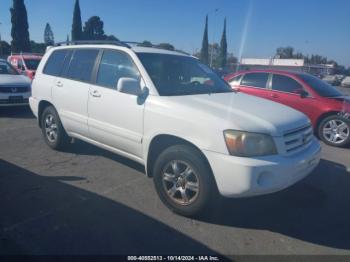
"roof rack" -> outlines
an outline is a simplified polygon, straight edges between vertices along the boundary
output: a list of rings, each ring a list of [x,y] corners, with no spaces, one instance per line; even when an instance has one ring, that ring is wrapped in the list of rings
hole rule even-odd
[[[124,42],[120,41],[101,40],[80,40],[78,41],[66,41],[57,43],[53,46],[61,46],[80,45],[113,45],[125,47],[130,48],[130,46]]]
[[[167,49],[165,49],[161,47],[159,47],[159,45],[152,44],[150,45],[144,45],[144,43],[142,42],[128,41],[124,41],[122,42],[128,45],[135,45],[141,47],[148,47],[160,49],[164,50],[168,50]],[[174,49],[173,51],[180,53],[187,55],[192,56],[192,55],[184,51],[176,49]],[[168,51],[172,51],[172,50],[170,50]]]

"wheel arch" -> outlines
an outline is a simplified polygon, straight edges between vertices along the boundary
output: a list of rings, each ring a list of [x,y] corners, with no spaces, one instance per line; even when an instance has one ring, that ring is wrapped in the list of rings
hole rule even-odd
[[[54,107],[52,103],[51,103],[46,100],[42,100],[39,102],[38,109],[38,124],[41,129],[42,112],[43,114],[44,109],[48,107],[49,106],[50,106]]]
[[[152,138],[147,151],[146,172],[148,177],[152,177],[153,175],[152,174],[153,166],[157,156],[167,148],[174,145],[187,145],[191,147],[197,151],[201,157],[205,162],[211,173],[212,175],[213,173],[210,164],[207,158],[197,146],[191,142],[187,140],[173,135],[163,134],[159,134]],[[215,179],[213,175],[214,181]]]

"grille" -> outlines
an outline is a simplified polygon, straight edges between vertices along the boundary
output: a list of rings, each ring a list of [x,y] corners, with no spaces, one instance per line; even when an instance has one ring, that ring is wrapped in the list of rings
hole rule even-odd
[[[27,86],[17,86],[9,87],[7,86],[3,87],[5,86],[0,86],[0,93],[23,93],[31,91],[29,90],[31,89]]]
[[[18,98],[16,99],[0,99],[0,105],[3,104],[3,105],[6,104],[27,104],[29,103],[29,99]]]
[[[292,130],[284,134],[284,138],[285,148],[287,153],[293,152],[308,146],[312,141],[313,137],[313,130],[311,125],[307,125],[307,126]]]

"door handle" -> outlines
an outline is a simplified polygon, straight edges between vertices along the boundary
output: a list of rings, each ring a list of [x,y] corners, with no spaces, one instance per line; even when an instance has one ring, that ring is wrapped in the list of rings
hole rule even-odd
[[[90,92],[91,96],[99,98],[97,97],[101,97],[101,95],[99,91],[97,90],[92,90],[94,91]]]
[[[271,94],[270,96],[273,98],[277,98],[280,97],[276,94]]]
[[[61,81],[57,81],[59,82],[56,82],[56,86],[59,87],[63,87],[63,83]]]

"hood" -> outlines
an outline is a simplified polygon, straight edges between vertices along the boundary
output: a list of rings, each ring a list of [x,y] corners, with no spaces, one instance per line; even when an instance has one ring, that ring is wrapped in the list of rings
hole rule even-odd
[[[23,75],[0,75],[0,86],[27,86],[31,84],[31,82],[29,78]]]
[[[310,124],[310,120],[302,113],[291,108],[271,101],[242,93],[222,93],[218,94],[211,94],[171,97],[167,97],[166,103],[176,103],[171,106],[182,110],[176,113],[192,119],[192,121],[205,121],[208,125],[212,125],[223,130],[230,129],[269,134],[273,136],[281,136],[287,132]]]

